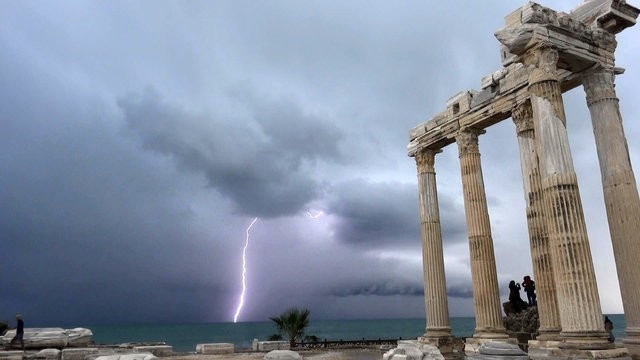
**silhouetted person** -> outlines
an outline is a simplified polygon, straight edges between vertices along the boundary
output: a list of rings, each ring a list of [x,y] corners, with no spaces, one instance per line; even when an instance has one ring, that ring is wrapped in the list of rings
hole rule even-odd
[[[24,334],[24,322],[21,315],[17,313],[16,318],[17,323],[16,330],[16,335],[11,339],[9,347],[13,347],[14,343],[19,340],[21,345],[22,350],[24,351],[24,342],[23,338]]]
[[[613,343],[615,340],[615,336],[614,336],[612,331],[613,329],[613,325],[612,321],[607,317],[609,316],[605,316],[604,325],[605,329],[609,335],[608,340],[609,342]]]
[[[522,311],[520,310],[526,309],[527,305],[520,296],[520,292],[521,288],[520,284],[515,282],[514,280],[511,280],[509,284],[510,293],[509,296],[509,300],[512,305],[512,307],[516,313]]]
[[[527,275],[528,276],[524,276],[522,286],[524,290],[527,295],[528,300],[528,304],[529,306],[533,306],[537,305],[535,290],[535,282]]]

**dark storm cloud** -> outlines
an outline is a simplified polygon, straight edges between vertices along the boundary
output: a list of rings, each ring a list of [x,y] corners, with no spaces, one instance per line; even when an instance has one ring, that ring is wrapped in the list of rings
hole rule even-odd
[[[413,185],[398,183],[374,183],[364,180],[355,180],[335,185],[330,191],[329,207],[328,212],[339,217],[336,233],[339,239],[348,243],[356,244],[367,243],[379,243],[393,238],[397,240],[410,239],[414,242],[418,235],[419,227],[417,191]]]
[[[241,213],[252,216],[269,217],[296,214],[319,195],[320,185],[309,173],[316,161],[341,161],[339,142],[342,136],[337,128],[323,119],[304,112],[294,103],[286,99],[268,103],[257,101],[246,106],[253,115],[249,118],[227,119],[223,121],[210,114],[198,114],[165,101],[154,90],[148,89],[142,94],[119,98],[118,103],[124,114],[127,125],[140,136],[146,148],[172,157],[182,167],[205,175],[210,186],[232,199]]]
[[[424,296],[424,285],[420,283],[402,283],[395,281],[385,281],[387,282],[365,283],[360,283],[351,287],[341,287],[333,289],[330,295],[339,297],[358,296],[395,296],[399,295],[406,296]],[[471,286],[449,286],[447,289],[447,294],[449,297],[466,299],[473,298],[473,290]]]
[[[347,243],[356,244],[379,244],[385,242],[392,246],[396,246],[400,243],[411,244],[420,238],[420,221],[418,207],[418,193],[415,184],[392,182],[386,182],[376,183],[365,180],[354,180],[337,184],[329,190],[328,212],[339,217],[336,232],[339,239]],[[455,242],[463,240],[466,229],[464,222],[464,212],[447,196],[442,196],[440,201],[443,237],[445,242]]]
[[[447,293],[449,297],[466,299],[473,298],[473,290],[472,286],[468,285],[470,286],[448,286],[447,291]]]
[[[371,296],[393,296],[397,295],[414,296],[423,295],[424,293],[422,284],[399,283],[394,281],[387,281],[389,282],[375,283],[362,283],[350,288],[340,288],[334,289],[331,295],[342,297],[362,295]]]

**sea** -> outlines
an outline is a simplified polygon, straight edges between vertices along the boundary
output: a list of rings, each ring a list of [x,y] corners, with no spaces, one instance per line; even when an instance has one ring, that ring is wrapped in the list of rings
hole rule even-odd
[[[237,350],[251,348],[253,339],[266,340],[273,334],[277,332],[273,322],[213,323],[135,325],[87,326],[92,330],[94,341],[98,344],[116,344],[128,342],[165,342],[178,352],[194,352],[197,344],[222,342],[233,343]],[[425,318],[417,319],[343,320],[311,320],[306,335],[316,335],[320,339],[329,341],[344,340],[375,339],[415,339],[424,334],[426,324]],[[451,321],[452,333],[458,337],[472,337],[475,326],[475,317],[452,317]],[[607,314],[614,324],[613,332],[616,339],[622,339],[625,335],[625,320],[623,314]]]

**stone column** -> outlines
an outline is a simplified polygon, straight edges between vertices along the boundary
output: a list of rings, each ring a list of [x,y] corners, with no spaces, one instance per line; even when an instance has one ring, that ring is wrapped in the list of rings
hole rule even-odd
[[[448,303],[444,264],[444,259],[436,182],[436,176],[434,166],[435,156],[440,150],[425,149],[415,155],[418,173],[418,177],[422,241],[423,268],[424,274],[424,290],[426,313],[426,338],[451,338],[451,331],[448,308]]]
[[[507,338],[506,332],[502,320],[502,312],[497,277],[495,257],[487,203],[483,179],[478,144],[478,135],[485,131],[473,129],[464,129],[457,134],[456,139],[459,149],[466,218],[469,241],[470,255],[476,323],[474,338]]]
[[[576,175],[574,169],[566,128],[566,122],[560,86],[556,71],[558,52],[554,48],[542,44],[530,51],[527,63],[534,66],[529,76],[529,88],[534,120],[534,129],[544,197],[544,208],[557,292],[564,347],[583,349],[602,349],[610,347],[604,327],[599,297]]]
[[[614,252],[625,317],[627,337],[623,341],[635,357],[640,357],[640,273],[638,273],[638,260],[640,256],[640,201],[634,174],[629,157],[629,153],[614,85],[614,75],[612,70],[601,68],[587,72],[583,78],[583,84],[591,117],[596,143],[601,173],[604,196],[612,244]]]
[[[550,340],[559,339],[559,334],[561,330],[555,283],[549,247],[549,241],[543,207],[543,198],[537,153],[535,147],[535,136],[533,122],[533,115],[530,101],[526,101],[515,109],[512,113],[512,118],[516,126],[520,152],[521,166],[525,195],[527,222],[529,233],[530,245],[534,276],[536,283],[537,304],[540,324],[538,340]]]

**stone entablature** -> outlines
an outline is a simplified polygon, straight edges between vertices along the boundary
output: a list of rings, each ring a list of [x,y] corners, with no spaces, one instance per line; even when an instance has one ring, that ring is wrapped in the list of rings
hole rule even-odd
[[[496,32],[496,36],[502,44],[501,55],[505,67],[482,78],[482,90],[465,90],[453,96],[447,101],[446,110],[410,130],[408,153],[412,157],[422,148],[441,148],[454,142],[456,133],[460,128],[471,127],[482,129],[511,117],[511,110],[528,99],[528,89],[529,71],[522,63],[525,52],[542,41],[558,50],[558,79],[563,92],[570,90],[582,84],[582,77],[580,73],[596,65],[611,69],[616,73],[622,73],[622,69],[616,68],[614,63],[615,37],[608,29],[614,29],[616,33],[634,24],[640,10],[622,1],[602,1],[595,0],[582,5],[570,14],[560,13],[532,2],[515,11],[506,17],[506,27]],[[619,19],[615,27],[611,25],[612,19]],[[592,23],[582,23],[582,19],[592,20]]]

